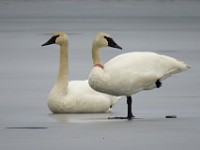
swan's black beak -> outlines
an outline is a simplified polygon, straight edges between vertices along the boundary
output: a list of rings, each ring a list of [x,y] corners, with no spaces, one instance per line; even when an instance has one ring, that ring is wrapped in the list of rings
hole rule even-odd
[[[59,35],[55,35],[57,36],[52,36],[47,42],[41,45],[42,46],[47,46],[48,45],[55,44],[57,37],[59,37]]]
[[[121,49],[122,51],[122,47],[119,46],[112,38],[104,36],[106,37],[104,37],[108,42],[108,46],[114,48]]]

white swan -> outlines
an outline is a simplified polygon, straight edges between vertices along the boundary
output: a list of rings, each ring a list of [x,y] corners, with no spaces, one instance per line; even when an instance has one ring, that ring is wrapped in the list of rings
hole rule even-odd
[[[58,75],[57,80],[49,95],[48,100],[48,106],[50,110],[54,113],[87,113],[102,112],[106,112],[116,103],[119,98],[119,97],[112,96],[105,94],[97,92],[90,88],[90,87],[87,80],[81,81],[70,81],[68,84],[68,37],[65,33],[61,32],[57,32],[45,43],[41,46],[44,46],[52,44],[58,44],[60,47],[60,60],[59,71]]]
[[[119,117],[124,118],[130,119],[134,118],[131,108],[132,99],[131,96],[132,95],[143,90],[150,90],[154,88],[159,88],[161,85],[161,81],[169,77],[174,74],[187,70],[190,67],[183,62],[168,56],[162,55],[156,53],[150,52],[134,52],[122,54],[115,57],[103,65],[101,62],[100,53],[100,47],[112,47],[116,48],[121,49],[121,47],[117,45],[109,35],[105,33],[99,33],[93,40],[92,54],[93,62],[94,67],[93,67],[89,76],[89,85],[95,90],[100,92],[109,94],[117,96],[126,96],[127,98],[128,109],[128,113],[127,117]]]

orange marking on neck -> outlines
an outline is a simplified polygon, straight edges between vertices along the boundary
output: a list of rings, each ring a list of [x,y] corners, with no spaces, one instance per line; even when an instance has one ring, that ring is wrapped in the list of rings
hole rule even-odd
[[[101,64],[95,64],[94,67],[99,67],[103,69],[104,69],[104,66]]]

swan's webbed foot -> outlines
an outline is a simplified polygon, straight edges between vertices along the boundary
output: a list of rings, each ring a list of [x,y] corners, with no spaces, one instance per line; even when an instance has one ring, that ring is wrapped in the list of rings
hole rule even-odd
[[[136,119],[135,116],[131,115],[132,116],[122,117],[108,117],[108,119],[128,119],[129,120]]]
[[[131,103],[132,105],[132,100],[131,96],[127,96],[127,102],[128,108],[127,117],[110,117],[107,119],[128,119],[129,120],[136,119],[132,112],[132,107]]]
[[[160,88],[162,86],[162,82],[158,79],[155,83],[157,88]]]

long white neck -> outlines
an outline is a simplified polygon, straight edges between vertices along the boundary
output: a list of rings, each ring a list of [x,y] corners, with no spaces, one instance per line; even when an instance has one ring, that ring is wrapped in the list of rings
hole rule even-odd
[[[66,45],[61,45],[60,48],[60,60],[59,69],[56,85],[57,89],[58,87],[59,92],[63,93],[61,94],[65,94],[67,93],[68,83],[69,65],[68,67],[68,46]]]
[[[92,48],[92,53],[93,65],[97,64],[101,64],[101,59],[100,48],[98,47],[93,43]]]

